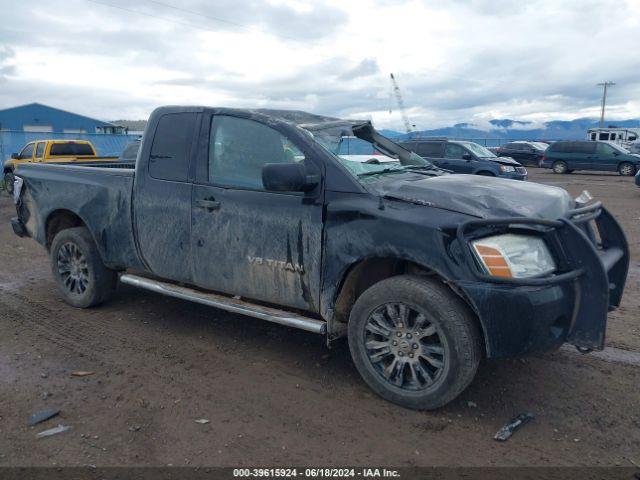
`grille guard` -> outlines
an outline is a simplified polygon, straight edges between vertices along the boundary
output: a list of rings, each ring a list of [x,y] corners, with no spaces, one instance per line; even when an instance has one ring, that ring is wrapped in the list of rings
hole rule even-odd
[[[603,349],[607,312],[619,306],[624,289],[629,263],[629,248],[624,232],[617,221],[599,201],[591,205],[571,210],[557,220],[534,219],[520,217],[466,221],[457,227],[456,236],[473,277],[480,281],[505,285],[539,287],[573,283],[573,314],[565,341],[582,348]],[[481,235],[472,235],[481,229],[484,236],[494,230],[514,229],[519,227],[531,227],[545,238],[553,254],[559,262],[560,273],[536,277],[518,279],[494,277],[486,274],[473,255],[469,241]],[[600,237],[599,242],[591,223],[595,222]]]

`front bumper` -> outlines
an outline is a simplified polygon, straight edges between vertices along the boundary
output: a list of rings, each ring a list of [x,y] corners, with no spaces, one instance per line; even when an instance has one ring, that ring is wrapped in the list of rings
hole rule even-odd
[[[519,180],[525,180],[528,178],[528,174],[526,168],[522,167],[517,167],[516,171],[512,172],[500,172],[499,177],[504,178]]]
[[[483,327],[488,357],[512,357],[551,350],[566,342],[582,348],[601,350],[604,346],[607,312],[617,307],[620,303],[626,279],[629,261],[628,245],[624,234],[618,223],[599,202],[590,206],[572,210],[563,218],[553,221],[520,218],[472,221],[458,226],[458,240],[462,243],[468,264],[476,266],[472,273],[474,280],[458,282],[457,286],[463,291],[476,311]],[[544,237],[558,262],[559,272],[551,276],[525,279],[496,278],[484,274],[477,264],[468,245],[471,238],[486,235],[487,231],[523,229],[532,229]]]

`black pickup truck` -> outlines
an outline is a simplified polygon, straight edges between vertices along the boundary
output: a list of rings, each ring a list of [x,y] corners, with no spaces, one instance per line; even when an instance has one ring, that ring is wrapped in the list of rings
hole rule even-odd
[[[161,107],[151,115],[135,165],[22,165],[13,191],[18,214],[11,223],[18,236],[31,236],[50,252],[53,275],[66,302],[85,309],[106,300],[119,282],[321,334],[331,343],[346,335],[354,363],[367,384],[384,398],[410,408],[434,409],[456,398],[473,379],[481,357],[512,357],[553,350],[566,341],[582,350],[603,349],[607,312],[620,304],[629,262],[628,244],[618,223],[599,202],[572,200],[565,190],[528,182],[447,173],[381,135],[367,122],[339,121],[292,112],[190,107]],[[394,161],[366,162],[343,159],[331,153],[344,135],[364,139]]]

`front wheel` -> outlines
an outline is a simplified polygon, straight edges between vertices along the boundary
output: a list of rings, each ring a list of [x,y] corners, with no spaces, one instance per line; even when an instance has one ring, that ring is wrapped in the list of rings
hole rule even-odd
[[[106,300],[115,288],[117,280],[117,273],[107,268],[103,263],[94,241],[86,227],[76,227],[60,231],[55,237],[51,246],[51,255],[52,272],[60,292],[67,303],[79,308],[88,308],[99,304]]]
[[[14,172],[9,171],[5,172],[3,180],[4,180],[4,186],[9,195],[12,195],[14,190],[14,183],[15,177],[13,173]]]
[[[569,171],[567,165],[564,161],[557,161],[553,163],[552,168],[554,173],[559,174],[569,173]]]
[[[465,304],[445,286],[439,282],[414,276],[397,276],[382,281],[369,288],[358,298],[351,312],[348,328],[349,345],[354,364],[369,387],[386,400],[411,409],[433,409],[443,406],[459,395],[473,381],[481,356],[480,335],[474,317]]]
[[[620,164],[618,171],[619,171],[620,175],[625,176],[634,176],[636,172],[636,169],[634,165],[628,162],[623,162],[625,163]]]

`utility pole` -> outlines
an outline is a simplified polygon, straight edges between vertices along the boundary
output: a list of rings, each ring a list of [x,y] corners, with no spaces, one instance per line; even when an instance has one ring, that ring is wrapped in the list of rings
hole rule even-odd
[[[606,82],[598,83],[597,86],[602,86],[603,88],[603,95],[601,103],[601,114],[599,126],[601,128],[605,127],[604,126],[604,120],[605,110],[607,91],[608,87],[616,85],[614,82],[610,81],[604,81]]]

